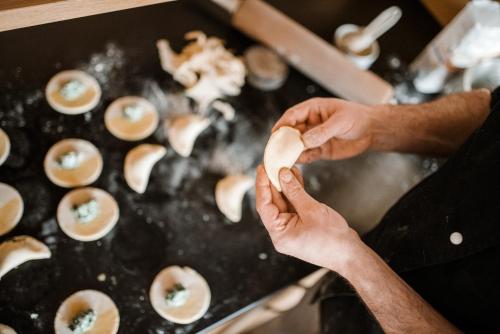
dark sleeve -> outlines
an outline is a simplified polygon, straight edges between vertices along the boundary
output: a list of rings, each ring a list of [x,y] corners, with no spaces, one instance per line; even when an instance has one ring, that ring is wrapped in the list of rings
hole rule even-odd
[[[405,195],[390,209],[377,227],[364,238],[369,245],[397,271],[405,271],[425,266],[434,265],[459,259],[500,244],[500,225],[498,221],[500,214],[500,133],[500,87],[491,92],[491,111],[484,123],[475,131],[455,154],[435,173],[423,181]],[[461,240],[457,243],[453,243],[452,235],[460,234]]]
[[[494,110],[497,105],[499,104],[500,100],[500,87],[499,85],[491,94],[491,98],[490,105],[492,110]]]

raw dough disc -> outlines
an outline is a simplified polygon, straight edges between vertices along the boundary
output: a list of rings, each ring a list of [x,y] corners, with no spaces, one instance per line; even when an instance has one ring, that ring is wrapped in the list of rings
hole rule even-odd
[[[250,84],[256,88],[266,91],[274,90],[280,88],[286,80],[288,73],[288,65],[282,60],[280,56],[270,49],[260,45],[256,45],[249,48],[245,51],[244,56],[248,71],[248,80]]]
[[[101,238],[111,231],[118,220],[119,216],[119,208],[117,203],[111,195],[103,190],[91,187],[87,187],[73,190],[66,194],[59,203],[57,210],[57,217],[58,223],[63,232],[70,237],[76,240],[83,241],[93,241]],[[98,204],[98,213],[96,217],[89,222],[80,222],[75,216],[73,211],[75,206],[81,204],[85,203],[92,199],[96,200]]]
[[[143,98],[134,96],[127,96],[116,99],[108,108],[105,113],[105,124],[108,130],[117,138],[128,141],[135,141],[143,139],[151,135],[157,127],[159,120],[158,112],[153,104]],[[125,116],[123,110],[126,107],[131,105],[136,105],[141,108],[142,114],[138,120],[132,121]]]
[[[72,115],[79,114],[89,111],[97,105],[101,96],[101,89],[95,78],[82,71],[76,70],[66,70],[58,73],[50,79],[46,87],[45,93],[47,101],[52,108],[59,112]],[[77,98],[73,100],[68,100],[63,97],[61,93],[61,89],[63,85],[72,80],[76,80],[82,83],[85,87],[85,91]]]
[[[265,148],[264,155],[264,166],[267,174],[271,182],[278,191],[281,191],[281,186],[279,180],[279,171],[283,168],[291,168],[295,163],[304,149],[304,145],[301,138],[301,133],[296,129],[290,127],[284,126],[275,131],[271,136]]]
[[[192,269],[188,267],[171,266],[162,270],[155,278],[150,289],[150,300],[153,307],[158,314],[169,321],[180,324],[188,324],[198,320],[205,314],[209,306],[211,298],[211,293],[208,285],[206,281],[202,276]],[[166,291],[170,289],[176,284],[180,284],[188,290],[189,294],[185,303],[181,306],[176,307],[167,305],[166,300]]]
[[[215,195],[216,203],[219,209],[227,218],[233,222],[238,222],[241,220],[242,212],[242,203],[245,193],[253,186],[254,182],[252,177],[245,175],[229,175],[217,182],[215,190]]]
[[[91,143],[85,140],[79,139],[65,139],[58,142],[51,147],[45,156],[44,165],[46,175],[53,183],[59,186],[68,188],[72,187],[83,186],[93,183],[101,174],[103,162],[100,154],[96,147]],[[57,158],[61,155],[70,151],[74,151],[82,154],[82,159],[79,166],[73,169],[63,169],[59,164]]]
[[[142,144],[128,151],[125,160],[124,173],[126,181],[130,188],[131,188],[138,193],[144,193],[146,189],[153,166],[163,157],[164,157],[167,151],[165,147],[161,145],[147,144]]]
[[[24,205],[22,198],[17,190],[10,186],[4,183],[0,183],[0,236],[5,234],[12,230],[18,223],[23,215]]]
[[[17,334],[15,330],[9,326],[2,324],[0,324],[0,334]]]
[[[96,315],[96,320],[94,326],[90,330],[85,332],[85,334],[114,334],[118,332],[120,319],[119,312],[115,304],[111,298],[102,292],[94,290],[81,290],[66,298],[60,306],[56,314],[54,322],[55,334],[74,334],[68,327],[75,316],[81,312],[90,309],[94,311]]]
[[[208,118],[195,114],[189,114],[175,117],[171,122],[167,122],[166,125],[167,136],[172,147],[177,153],[184,157],[188,157],[191,153],[195,142],[198,136],[209,126],[211,122]]]
[[[11,270],[28,261],[33,260],[51,258],[51,253],[47,246],[41,242],[29,236],[16,236],[9,240],[5,241],[0,244],[0,278]]]
[[[0,128],[0,165],[2,165],[5,161],[9,155],[11,146],[9,138],[7,134]]]

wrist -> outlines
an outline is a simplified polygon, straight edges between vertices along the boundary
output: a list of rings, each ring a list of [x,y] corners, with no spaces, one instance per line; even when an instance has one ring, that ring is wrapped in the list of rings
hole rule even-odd
[[[370,115],[370,134],[372,139],[370,149],[376,151],[385,151],[389,149],[388,144],[389,146],[391,140],[390,138],[395,136],[390,132],[395,130],[392,125],[395,120],[395,105],[384,104],[386,105],[379,105],[373,106]]]
[[[336,272],[345,278],[350,275],[353,267],[361,257],[365,257],[366,247],[367,247],[363,242],[356,231],[350,228],[349,229],[346,235],[342,237],[340,241],[336,240],[331,242],[330,245],[335,245],[335,250],[330,252],[332,260],[328,267],[328,269]]]

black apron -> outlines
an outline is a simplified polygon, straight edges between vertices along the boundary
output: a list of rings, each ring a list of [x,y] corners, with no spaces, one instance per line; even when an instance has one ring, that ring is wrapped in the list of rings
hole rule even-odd
[[[435,173],[420,183],[393,206],[375,229],[364,237],[364,241],[380,255],[396,272],[439,312],[458,327],[467,332],[500,333],[500,323],[497,319],[500,315],[500,86],[492,94],[490,115],[481,127],[475,131],[462,147]],[[323,306],[322,315],[323,323],[329,323],[332,312],[338,312],[340,305],[333,309]],[[372,326],[367,326],[351,332],[372,332]],[[339,287],[338,279],[330,289],[330,294]],[[356,323],[365,324],[361,319],[351,319]],[[339,302],[323,301],[324,306]]]

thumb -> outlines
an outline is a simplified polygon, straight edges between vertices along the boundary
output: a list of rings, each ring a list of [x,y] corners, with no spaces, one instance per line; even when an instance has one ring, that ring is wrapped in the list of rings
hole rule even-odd
[[[340,137],[349,131],[352,125],[345,116],[340,113],[334,113],[324,122],[304,133],[302,137],[304,144],[306,148],[313,148],[318,147],[322,145],[334,137]]]
[[[288,200],[293,206],[296,210],[300,217],[303,213],[310,208],[317,202],[304,190],[303,186],[290,169],[286,168],[280,169],[280,183],[282,188],[282,192]]]

